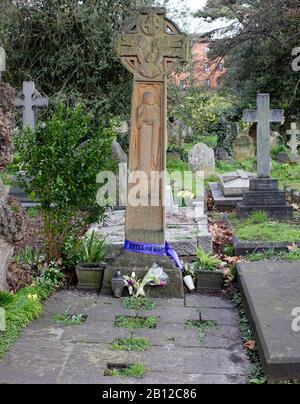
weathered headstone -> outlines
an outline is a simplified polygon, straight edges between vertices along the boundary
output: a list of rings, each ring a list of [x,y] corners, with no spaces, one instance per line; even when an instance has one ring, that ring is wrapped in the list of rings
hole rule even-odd
[[[112,142],[111,153],[112,160],[119,164],[126,163],[127,163],[127,156],[120,144],[116,141],[115,140]]]
[[[129,129],[127,121],[123,121],[119,124],[121,125],[117,128],[117,132],[121,135],[124,135],[128,133],[129,131]]]
[[[242,202],[237,204],[237,213],[238,217],[246,217],[257,211],[267,212],[269,216],[277,218],[289,218],[293,217],[293,209],[286,201],[285,192],[279,190],[278,180],[271,179],[271,165],[270,148],[271,144],[270,127],[270,122],[283,122],[284,118],[284,110],[270,110],[270,94],[258,94],[257,99],[257,110],[250,110],[244,111],[244,122],[257,122],[257,164],[258,178],[250,180],[250,190],[244,193]]]
[[[180,32],[177,26],[166,17],[166,10],[162,8],[148,8],[141,9],[137,17],[127,21],[116,37],[116,49],[122,63],[134,76],[131,121],[131,132],[129,154],[129,173],[128,196],[126,212],[125,237],[127,241],[135,243],[154,244],[164,246],[166,224],[165,190],[166,178],[165,180],[167,139],[167,75],[176,69],[179,63],[186,61],[188,50],[188,37]],[[140,268],[142,273],[145,268],[153,263],[157,262],[166,268],[172,268],[172,263],[168,258],[138,253],[130,251],[123,251],[110,268],[105,271],[104,283],[108,283],[115,268],[120,266],[131,271],[135,267]],[[175,296],[182,296],[181,273],[171,269],[175,275],[171,277],[166,293]],[[143,195],[143,206],[136,206],[132,199],[132,195]],[[151,175],[156,172],[155,185]],[[159,173],[161,178],[156,179]]]
[[[214,150],[209,148],[206,144],[198,143],[192,149],[189,153],[189,165],[190,169],[194,172],[200,171],[204,171],[206,177],[215,174],[215,159]]]
[[[250,159],[254,157],[255,155],[255,148],[254,143],[252,139],[249,135],[249,134],[245,132],[241,132],[237,137],[233,150],[234,150],[234,156],[237,161],[242,161]]]
[[[36,125],[36,116],[39,109],[46,108],[48,107],[48,101],[47,97],[42,97],[40,93],[35,89],[35,85],[33,82],[23,81],[23,87],[22,91],[17,94],[16,101],[16,108],[22,112],[23,120],[23,126],[34,130]]]
[[[275,148],[281,144],[283,144],[283,139],[281,135],[278,131],[272,131],[271,134],[271,148]]]
[[[291,124],[291,130],[289,130],[288,129],[287,134],[291,136],[291,138],[289,142],[289,145],[291,149],[291,160],[295,162],[299,162],[300,160],[300,156],[298,153],[298,148],[300,145],[300,129],[297,129],[297,124],[298,123],[294,122],[292,123]]]

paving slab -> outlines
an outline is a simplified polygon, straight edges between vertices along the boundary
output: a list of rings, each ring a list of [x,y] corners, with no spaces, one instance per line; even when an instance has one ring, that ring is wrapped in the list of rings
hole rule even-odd
[[[224,297],[220,294],[219,295],[215,294],[216,295],[193,293],[195,294],[187,294],[185,299],[186,303],[186,307],[194,307],[199,309],[202,308],[219,308],[217,309],[226,308],[233,308],[235,307],[233,302],[229,299]]]
[[[0,384],[37,384],[41,383],[58,384],[116,384],[129,385],[145,383],[154,384],[245,384],[249,381],[250,365],[243,348],[238,327],[238,318],[231,302],[219,296],[200,295],[188,296],[184,299],[152,299],[156,304],[156,310],[149,311],[125,310],[122,305],[123,299],[116,299],[91,293],[72,291],[60,291],[45,302],[43,315],[28,327],[6,356],[0,363]],[[132,330],[114,327],[115,316],[120,314],[149,316],[156,315],[160,318],[156,329],[142,329]],[[103,376],[108,363],[118,365],[141,363],[146,367],[145,375],[140,379]],[[130,338],[131,336],[149,338],[151,346],[146,352],[135,352],[113,351],[110,343],[116,338]],[[204,340],[200,341],[197,329],[188,329],[185,325],[186,319],[199,320],[199,305],[205,319],[216,319],[219,325],[215,330],[207,330]],[[82,326],[67,326],[53,323],[53,315],[62,313],[69,307],[70,312],[87,314],[87,320]]]
[[[184,369],[185,373],[195,374],[200,373],[198,374],[218,375],[216,374],[225,375],[245,375],[249,374],[250,370],[249,364],[247,362],[246,353],[240,350],[213,349],[211,348],[186,348],[184,351]],[[196,354],[201,357],[201,361],[195,361],[194,359]]]
[[[239,284],[249,316],[251,320],[255,333],[260,354],[267,377],[271,380],[284,379],[300,379],[300,332],[292,328],[292,324],[296,317],[291,316],[294,309],[300,307],[300,262],[290,263],[279,261],[263,262],[244,262],[238,265],[238,274]]]

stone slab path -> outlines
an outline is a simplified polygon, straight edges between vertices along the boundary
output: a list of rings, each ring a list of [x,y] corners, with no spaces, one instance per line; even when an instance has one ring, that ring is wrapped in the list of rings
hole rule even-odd
[[[86,384],[136,384],[140,383],[159,384],[244,384],[249,382],[250,364],[242,345],[238,328],[238,314],[232,302],[223,298],[204,295],[190,295],[183,299],[155,299],[156,310],[144,312],[124,309],[121,300],[75,291],[61,291],[45,303],[43,315],[23,332],[21,337],[0,364],[0,384]],[[159,316],[159,322],[156,329],[139,329],[134,331],[114,327],[115,316],[120,315]],[[103,376],[108,363],[123,364],[143,363],[146,367],[146,373],[142,379],[121,378]],[[152,345],[146,352],[123,352],[110,350],[110,343],[117,337],[148,337]],[[68,308],[70,313],[81,313],[87,315],[87,320],[83,325],[66,327],[53,322],[53,316],[64,313]],[[218,324],[217,330],[208,330],[202,343],[196,329],[187,329],[184,324],[188,320],[199,320],[200,310],[202,315],[202,320],[215,320]]]

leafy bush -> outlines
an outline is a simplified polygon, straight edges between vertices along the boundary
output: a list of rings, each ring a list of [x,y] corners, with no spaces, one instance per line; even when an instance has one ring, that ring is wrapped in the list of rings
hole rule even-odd
[[[65,241],[77,235],[79,230],[84,226],[102,218],[104,214],[104,208],[97,205],[96,201],[97,187],[96,178],[98,173],[105,169],[109,169],[111,164],[109,157],[111,149],[111,143],[116,133],[113,121],[107,126],[95,121],[94,116],[86,112],[80,105],[73,109],[61,105],[45,124],[40,124],[34,132],[26,128],[18,138],[17,147],[23,162],[22,170],[26,171],[31,181],[25,184],[24,177],[22,185],[31,195],[39,199],[41,206],[41,211],[44,218],[44,228],[46,239],[46,249],[48,261],[53,259],[57,260],[61,258]]]
[[[288,152],[288,148],[284,145],[279,145],[276,147],[271,149],[271,154],[272,158],[276,159],[277,155],[282,152]]]
[[[27,246],[22,250],[14,257],[14,261],[15,261],[17,265],[24,265],[31,268],[32,270],[37,269],[41,259],[42,253],[40,249],[35,249],[31,246]]]
[[[129,113],[132,76],[121,64],[112,45],[112,37],[127,17],[131,16],[137,9],[153,2],[145,0],[122,0],[114,1],[92,0],[87,1],[69,0],[14,0],[1,0],[0,27],[0,36],[4,43],[10,65],[7,74],[7,80],[17,88],[23,80],[31,80],[38,81],[39,88],[49,96],[54,103],[62,100],[66,103],[79,99],[98,112],[99,116],[107,114],[113,114],[124,115]]]
[[[234,99],[229,97],[223,97],[213,92],[203,90],[202,88],[196,87],[192,87],[185,98],[175,106],[173,114],[181,120],[185,124],[193,130],[194,138],[195,141],[202,141],[206,143],[205,139],[207,136],[210,142],[213,137],[217,137],[217,146],[224,148],[230,152],[231,148],[229,136],[229,124],[237,119],[238,114]]]
[[[45,269],[43,275],[36,279],[36,281],[32,285],[22,289],[14,294],[8,294],[4,292],[0,292],[0,306],[5,309],[6,329],[0,337],[0,358],[2,358],[19,336],[24,328],[33,320],[39,317],[42,311],[41,301],[49,297],[51,293],[61,286],[63,278],[63,274],[55,267],[50,267]]]
[[[221,261],[216,257],[211,254],[207,253],[203,248],[198,248],[197,251],[197,256],[196,267],[201,270],[208,271],[213,271],[217,270],[221,263]]]

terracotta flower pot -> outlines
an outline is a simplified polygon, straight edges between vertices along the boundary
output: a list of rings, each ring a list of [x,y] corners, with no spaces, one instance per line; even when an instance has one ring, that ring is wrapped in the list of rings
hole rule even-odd
[[[106,265],[102,263],[94,263],[96,264],[88,263],[79,263],[76,267],[76,273],[78,281],[77,288],[80,289],[97,289],[101,290],[104,271]]]

